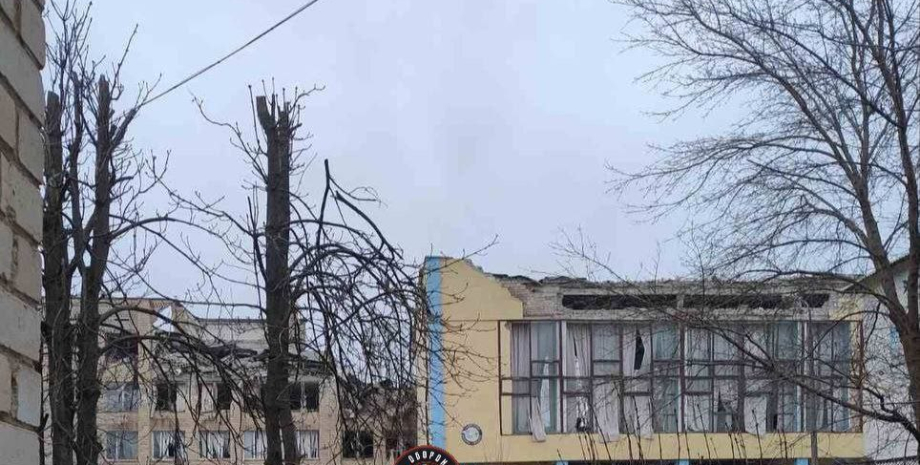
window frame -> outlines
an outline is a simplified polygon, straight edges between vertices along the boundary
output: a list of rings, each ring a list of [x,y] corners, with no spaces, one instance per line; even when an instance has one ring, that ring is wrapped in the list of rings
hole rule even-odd
[[[266,435],[264,430],[258,429],[254,430],[243,430],[243,460],[264,460],[266,457]],[[252,448],[248,444],[247,437],[252,437]],[[261,445],[261,449],[259,449],[259,445]]]
[[[527,431],[515,431],[515,398],[530,398],[534,380],[558,378],[559,394],[554,410],[559,409],[557,430],[547,429],[546,434],[597,433],[594,415],[583,432],[568,424],[571,402],[583,398],[592,413],[595,402],[593,390],[597,383],[615,379],[621,431],[631,435],[626,420],[625,402],[628,398],[649,397],[653,411],[650,415],[654,434],[683,433],[725,434],[746,431],[749,425],[745,402],[764,402],[764,418],[756,420],[765,433],[797,433],[809,430],[809,420],[814,414],[811,398],[797,382],[782,379],[782,375],[816,375],[817,369],[808,362],[807,352],[812,332],[820,325],[845,325],[850,335],[849,344],[833,341],[834,350],[842,354],[836,366],[852,368],[857,356],[852,334],[860,329],[860,322],[847,320],[762,319],[754,320],[722,320],[718,327],[700,327],[674,322],[663,322],[673,325],[677,334],[677,357],[664,360],[655,353],[655,329],[661,320],[601,319],[542,319],[504,320],[512,345],[502,356],[504,360],[513,360],[515,325],[526,325],[527,347],[531,350],[527,376],[501,376],[499,400],[511,399],[511,432],[503,431],[503,435],[530,435],[529,422]],[[559,358],[550,362],[559,367],[559,376],[531,376],[535,368],[531,324],[555,323]],[[625,335],[637,328],[645,336],[645,328],[651,328],[645,359],[650,366],[642,375],[628,379],[624,374]],[[589,326],[587,346],[590,350],[590,370],[580,377],[568,372],[569,326],[581,324]],[[677,427],[675,431],[661,427],[654,390],[664,379],[677,379]],[[617,360],[600,360],[595,358],[595,339],[600,326],[611,325],[617,340]],[[689,431],[688,402],[694,395],[708,397],[708,415],[701,431]],[[748,344],[751,337],[763,340],[763,356],[780,367],[775,371],[754,362],[747,352],[755,349]],[[705,353],[694,354],[687,339],[697,331],[707,334]],[[846,411],[850,418],[845,426],[820,431],[851,432],[858,428],[859,421],[852,421],[854,413]],[[616,375],[600,374],[598,368],[604,362],[610,363]],[[860,395],[852,383],[840,383],[848,386],[848,398]],[[589,374],[590,386],[582,386]],[[794,332],[783,335],[784,327]],[[763,334],[752,332],[761,327]],[[718,395],[723,408],[719,409]]]
[[[374,457],[375,449],[374,436],[372,432],[367,430],[345,430],[342,435],[342,457],[346,459],[366,459]],[[371,453],[367,454],[368,450]]]
[[[161,412],[170,412],[177,411],[178,407],[178,400],[179,384],[174,381],[160,380],[155,383],[154,388],[154,410]],[[166,393],[165,395],[161,393],[161,388],[165,388]]]
[[[230,436],[229,431],[221,430],[200,430],[198,434],[199,438],[199,455],[201,459],[230,459],[232,454],[232,446],[230,442]],[[221,440],[221,447],[223,450],[216,455],[212,456],[210,452],[210,443],[209,439],[213,436],[219,436]]]
[[[317,412],[319,409],[320,385],[319,381],[294,381],[289,386],[289,400],[292,411],[298,411]]]
[[[298,458],[304,460],[319,460],[320,452],[320,431],[317,429],[305,429],[296,431],[296,439]],[[310,434],[316,435],[316,446],[313,457],[306,454],[307,450],[307,439]]]
[[[102,395],[100,396],[99,409],[99,413],[118,413],[133,412],[137,411],[140,403],[140,391],[138,383],[134,382],[126,382],[122,383],[111,383],[104,386]],[[109,396],[112,392],[117,392],[116,402],[112,402]]]
[[[106,460],[113,461],[133,461],[137,460],[138,450],[138,432],[135,430],[105,430],[104,435],[105,442],[103,445],[102,455]],[[125,442],[131,443],[130,436],[133,436],[133,456],[127,456],[125,453]],[[109,446],[115,438],[114,448]],[[110,454],[113,450],[114,454]]]
[[[151,457],[155,460],[160,461],[166,459],[173,459],[177,458],[187,460],[188,456],[187,447],[185,443],[185,438],[184,431],[174,430],[153,430],[151,437]],[[157,437],[161,435],[169,435],[172,440],[170,444],[173,448],[173,454],[169,456],[168,451],[158,451],[158,447],[159,441]],[[160,452],[159,457],[157,452]]]

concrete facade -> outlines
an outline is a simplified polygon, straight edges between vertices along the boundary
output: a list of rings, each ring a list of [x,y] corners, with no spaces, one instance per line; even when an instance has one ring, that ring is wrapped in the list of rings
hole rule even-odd
[[[32,465],[39,462],[39,436],[37,430],[40,418],[41,386],[39,354],[40,322],[40,263],[38,247],[41,238],[42,206],[39,191],[42,176],[43,156],[41,125],[43,117],[43,91],[40,73],[45,57],[45,32],[42,18],[43,2],[39,0],[0,0],[0,463],[11,465]]]
[[[134,355],[122,357],[116,355],[102,359],[100,378],[104,387],[100,400],[99,427],[103,448],[102,461],[125,464],[173,463],[175,458],[158,453],[157,436],[178,430],[182,439],[180,463],[199,464],[227,463],[264,464],[264,457],[250,450],[248,439],[262,429],[260,417],[246,411],[238,393],[245,391],[256,397],[264,377],[264,361],[260,358],[266,348],[262,320],[239,318],[197,318],[177,303],[156,299],[142,299],[126,305],[161,313],[176,322],[165,327],[152,314],[127,310],[118,319],[109,321],[109,327],[120,327],[125,333],[143,335],[181,330],[236,358],[233,380],[233,398],[223,407],[219,407],[218,385],[224,382],[218,373],[204,364],[192,366],[181,351],[166,348],[154,341],[143,341],[135,348],[123,351]],[[348,427],[369,434],[374,439],[372,456],[353,458],[345,457],[343,423],[333,381],[324,373],[319,364],[309,362],[292,369],[292,381],[318,386],[316,404],[306,404],[292,412],[296,429],[305,436],[316,435],[318,442],[304,447],[310,451],[299,463],[320,465],[333,464],[389,464],[407,446],[404,435],[395,445],[384,431],[392,425],[372,419],[348,422]],[[209,431],[229,437],[228,456],[208,457],[201,440]],[[165,381],[175,384],[174,407],[165,409],[158,405],[159,386]],[[107,433],[129,435],[129,452],[123,456],[109,447]],[[116,393],[126,385],[136,386],[128,406]],[[407,423],[414,439],[414,420]],[[120,407],[112,408],[106,403],[113,399]]]

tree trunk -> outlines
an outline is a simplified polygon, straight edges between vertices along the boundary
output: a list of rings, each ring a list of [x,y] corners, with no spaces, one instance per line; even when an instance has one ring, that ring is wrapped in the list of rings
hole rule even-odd
[[[77,465],[97,465],[101,448],[97,435],[97,404],[100,394],[98,378],[100,322],[99,317],[99,301],[111,243],[110,226],[111,191],[114,180],[112,157],[130,117],[126,121],[121,128],[116,129],[112,124],[112,98],[108,81],[102,77],[98,86],[95,147],[96,151],[94,197],[94,226],[91,231],[92,243],[89,247],[90,261],[82,286],[79,341],[80,357],[77,392],[78,398],[77,431]]]
[[[65,175],[63,171],[63,150],[61,120],[63,109],[59,95],[48,92],[45,119],[45,157],[44,166],[45,188],[42,247],[44,264],[43,281],[45,308],[45,322],[48,365],[48,384],[49,406],[51,421],[52,465],[71,465],[73,461],[73,406],[74,402],[72,374],[72,346],[70,316],[70,281],[67,277],[67,237],[63,222],[63,202],[65,194]]]
[[[290,328],[292,316],[291,288],[289,267],[290,225],[290,173],[292,128],[288,112],[275,104],[274,96],[270,111],[265,96],[257,97],[257,111],[260,123],[265,133],[267,146],[266,209],[265,246],[266,336],[269,353],[265,398],[267,465],[293,464],[297,462],[294,426],[290,406],[289,367],[288,353],[290,342]]]

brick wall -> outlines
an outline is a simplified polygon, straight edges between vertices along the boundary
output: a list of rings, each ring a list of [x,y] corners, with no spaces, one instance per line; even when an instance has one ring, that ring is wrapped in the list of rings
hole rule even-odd
[[[39,366],[40,282],[40,261],[37,248],[41,235],[41,203],[39,188],[42,173],[43,155],[40,122],[43,116],[43,90],[39,72],[44,63],[45,32],[42,18],[43,0],[0,0],[0,465],[33,465],[39,462],[38,426],[41,385]]]

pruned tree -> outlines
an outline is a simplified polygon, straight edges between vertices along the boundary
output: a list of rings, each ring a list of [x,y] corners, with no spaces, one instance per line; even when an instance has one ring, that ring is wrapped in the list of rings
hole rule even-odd
[[[681,234],[696,251],[694,259],[701,277],[728,280],[768,280],[793,277],[823,278],[832,292],[843,290],[867,297],[870,303],[856,310],[864,315],[877,315],[893,324],[904,359],[907,399],[898,399],[887,394],[867,395],[864,405],[849,405],[865,415],[899,426],[916,440],[920,438],[920,336],[918,289],[920,273],[920,208],[917,179],[917,122],[920,25],[916,1],[872,0],[863,1],[807,0],[801,2],[729,0],[620,0],[640,27],[627,44],[657,52],[665,62],[642,77],[663,88],[680,103],[662,115],[677,116],[693,107],[712,112],[727,107],[741,114],[729,128],[713,135],[656,148],[661,158],[636,173],[626,173],[614,166],[614,192],[642,189],[647,201],[634,207],[655,217],[683,208],[695,218]],[[906,281],[899,282],[897,264],[905,269]],[[860,277],[872,272],[871,282]]]
[[[238,125],[214,121],[202,112],[207,120],[230,130],[233,145],[242,152],[253,173],[245,215],[240,216],[202,198],[179,200],[220,240],[237,263],[233,267],[211,268],[207,282],[230,284],[238,296],[244,288],[254,296],[249,300],[227,298],[225,294],[210,291],[199,303],[257,313],[263,317],[268,350],[262,394],[264,410],[251,412],[265,421],[267,465],[292,464],[299,460],[294,442],[295,427],[289,405],[290,383],[298,377],[307,361],[317,361],[332,384],[339,412],[339,435],[362,428],[392,427],[396,418],[414,418],[417,351],[421,350],[419,335],[424,333],[425,300],[418,287],[417,270],[386,237],[362,206],[377,200],[369,188],[345,189],[333,175],[327,159],[317,170],[310,170],[312,158],[307,158],[309,135],[300,135],[303,101],[320,88],[296,92],[289,98],[270,91],[252,99],[254,134],[249,139]],[[312,203],[304,179],[318,179],[319,194]]]
[[[89,7],[75,1],[49,2],[51,33],[46,70],[50,89],[46,99],[44,130],[45,149],[43,235],[42,239],[44,311],[43,334],[47,364],[46,376],[52,465],[94,465],[100,462],[98,407],[110,354],[144,343],[159,368],[170,366],[168,356],[153,350],[160,345],[181,346],[186,351],[186,372],[215,369],[228,374],[238,366],[212,354],[209,348],[221,341],[184,331],[173,333],[140,332],[130,322],[141,316],[172,323],[169,319],[130,295],[158,294],[150,285],[145,267],[156,250],[162,246],[183,252],[164,235],[168,224],[177,223],[194,228],[194,224],[176,215],[178,206],[168,205],[155,211],[143,203],[148,194],[164,189],[165,161],[131,146],[129,132],[141,106],[149,97],[154,85],[140,84],[135,95],[130,98],[120,77],[130,46],[130,39],[122,56],[108,67],[92,58],[87,41],[91,19]],[[140,374],[135,358],[128,372],[136,385]],[[172,371],[159,370],[160,377]]]
[[[278,102],[273,97],[270,110],[265,96],[256,98],[256,109],[260,125],[265,136],[267,173],[264,178],[266,213],[264,231],[265,241],[263,277],[265,285],[265,336],[268,347],[268,356],[264,398],[267,441],[267,464],[295,463],[297,452],[295,440],[295,428],[286,394],[289,389],[290,364],[288,359],[291,340],[292,319],[295,315],[292,293],[290,265],[291,217],[291,193],[290,180],[292,157],[292,146],[298,123],[294,112],[298,103]]]
[[[49,67],[54,90],[47,95],[45,130],[45,201],[43,251],[46,266],[43,281],[46,302],[45,325],[47,331],[52,428],[53,461],[68,465],[75,455],[77,464],[95,464],[99,455],[95,412],[99,394],[97,375],[99,360],[99,307],[106,273],[109,269],[109,256],[114,239],[128,230],[123,223],[113,225],[113,217],[128,221],[134,210],[129,197],[137,193],[129,185],[131,170],[144,169],[130,164],[126,157],[134,155],[124,144],[126,132],[135,115],[134,109],[117,115],[113,104],[121,98],[122,88],[118,79],[121,63],[115,65],[112,82],[87,63],[86,37],[89,20],[88,12],[70,3],[61,5],[52,3],[52,10],[60,22],[50,53]],[[79,318],[76,328],[72,326],[71,299],[74,286],[78,286]],[[114,202],[121,202],[127,210],[113,208]],[[76,347],[76,369],[71,365]],[[75,414],[76,428],[71,421]]]

